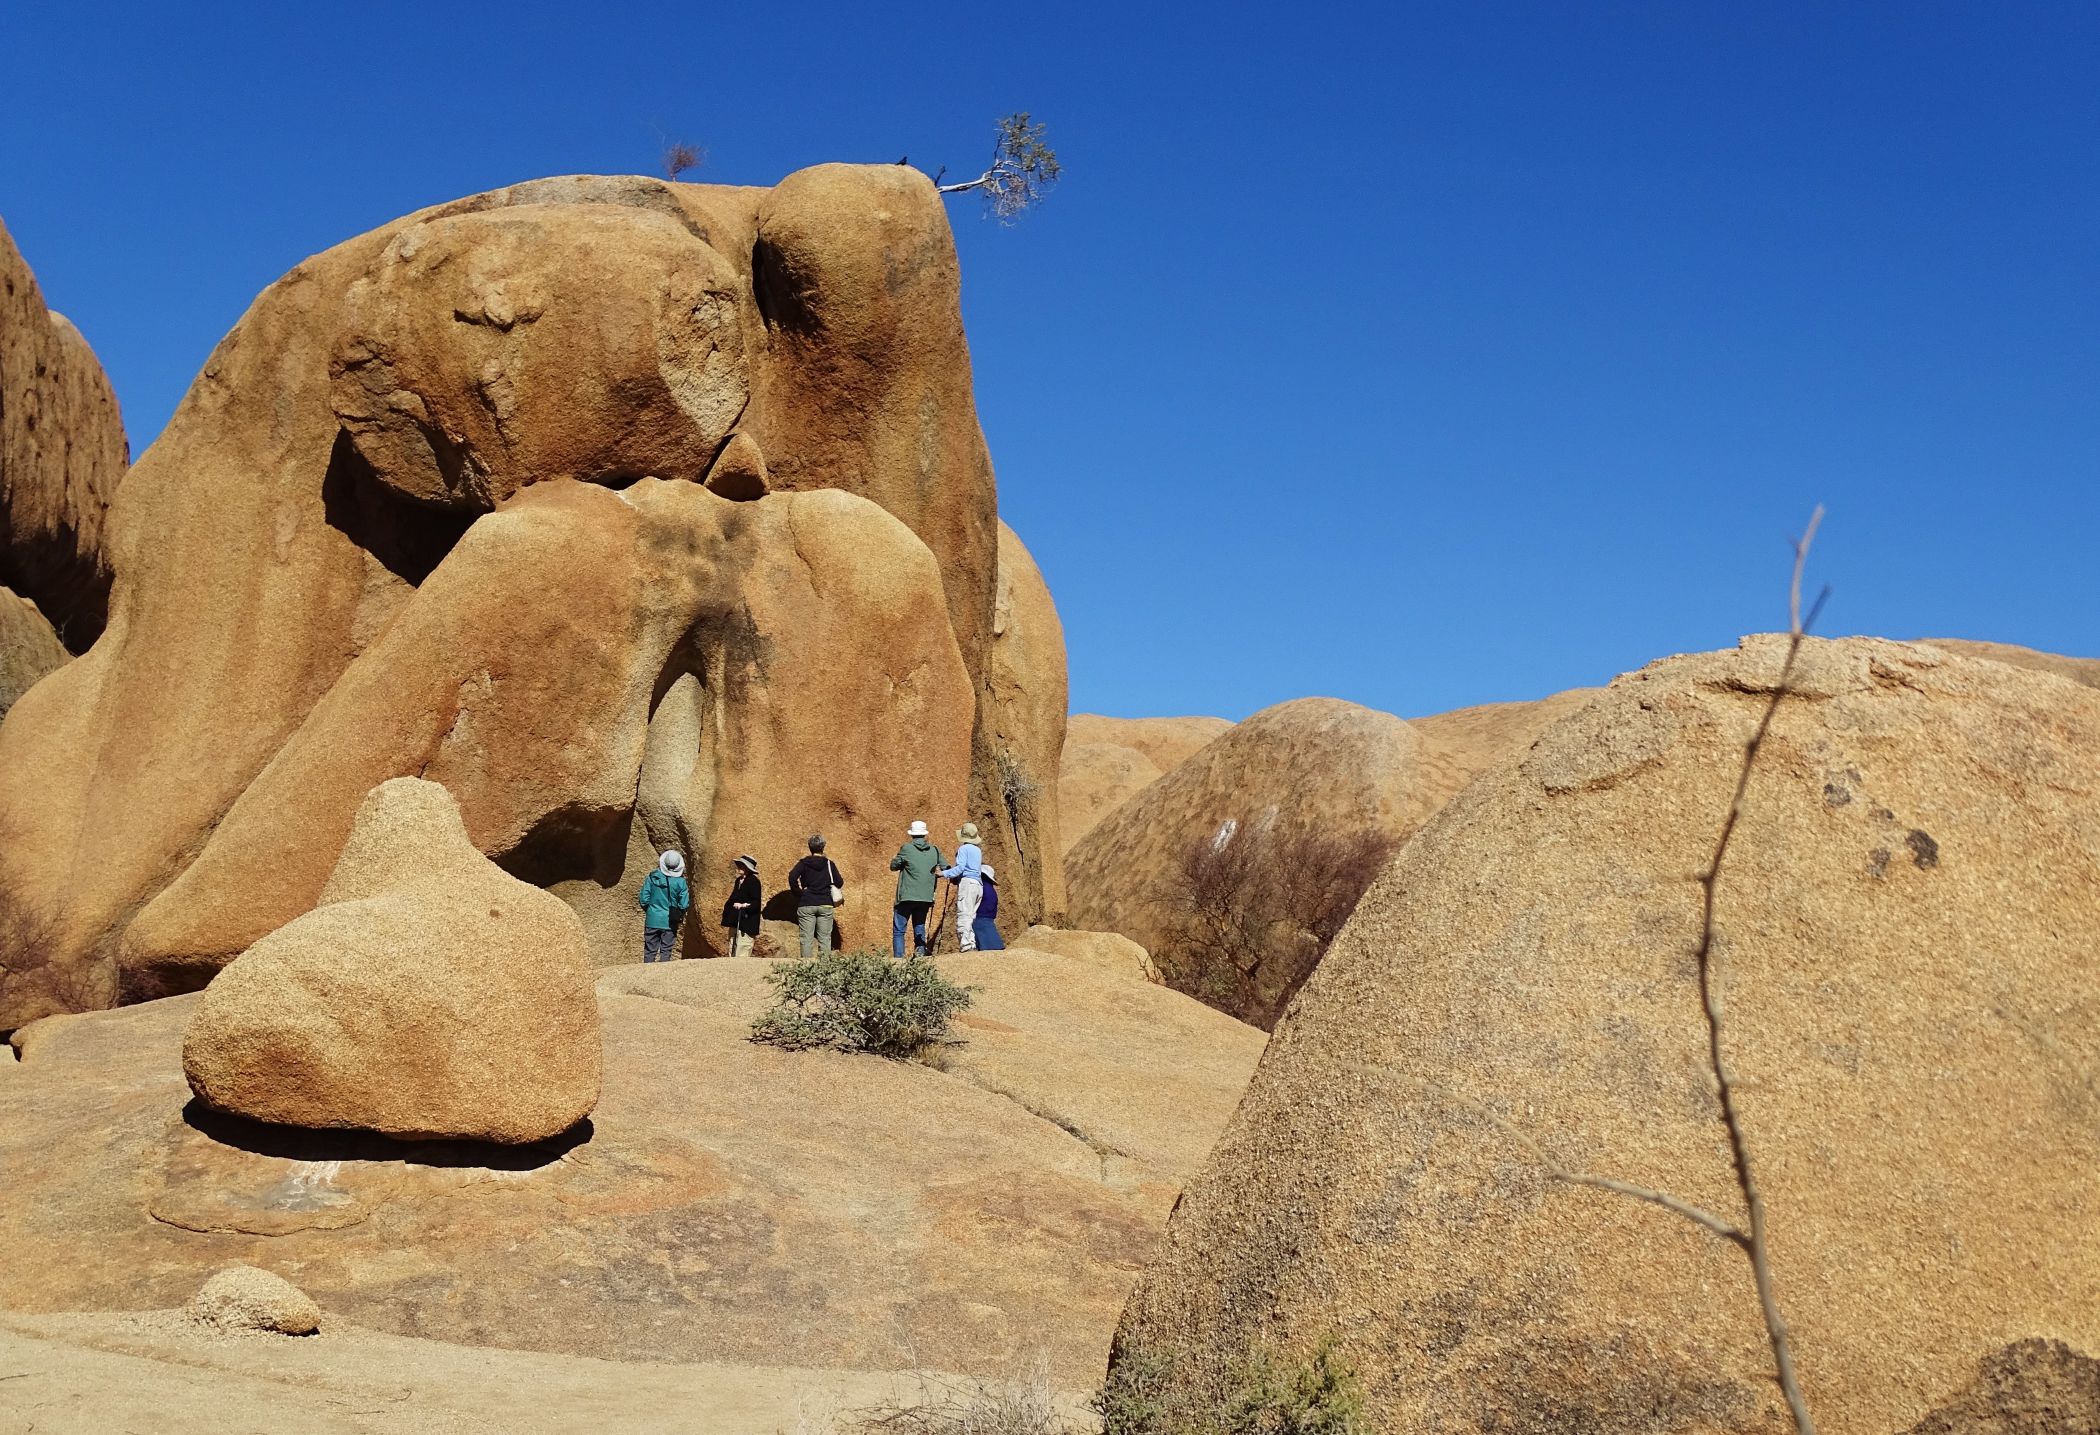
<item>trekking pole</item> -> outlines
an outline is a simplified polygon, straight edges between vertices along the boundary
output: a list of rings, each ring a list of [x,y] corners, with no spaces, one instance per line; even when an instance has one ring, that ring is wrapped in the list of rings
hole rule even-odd
[[[926,954],[931,957],[935,952],[940,935],[944,927],[948,909],[954,898],[954,884],[949,883],[935,923],[927,935]]]

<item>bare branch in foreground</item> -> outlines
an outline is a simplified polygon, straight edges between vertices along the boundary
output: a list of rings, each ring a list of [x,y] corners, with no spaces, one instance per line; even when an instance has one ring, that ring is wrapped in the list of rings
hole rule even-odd
[[[1749,1260],[1778,1381],[1798,1435],[1815,1435],[1816,1428],[1798,1384],[1788,1332],[1773,1284],[1766,1239],[1765,1212],[1735,1098],[1743,1088],[1727,1062],[1723,1041],[1724,1016],[1715,974],[1716,901],[1721,871],[1742,812],[1757,760],[1789,687],[1799,652],[1830,591],[1825,587],[1804,618],[1801,603],[1801,584],[1808,553],[1825,511],[1818,505],[1801,537],[1794,542],[1794,561],[1789,593],[1789,640],[1779,674],[1752,735],[1745,745],[1735,787],[1709,863],[1700,876],[1702,895],[1700,931],[1694,951],[1708,1039],[1708,1052],[1737,1183],[1745,1204],[1747,1224],[1742,1227],[1662,1191],[1562,1166],[1528,1135],[1477,1103],[1457,1095],[1450,1098],[1493,1124],[1530,1152],[1548,1179],[1610,1192],[1665,1209],[1738,1246]]]
[[[1708,867],[1701,877],[1703,921],[1695,952],[1703,1010],[1708,1030],[1709,1056],[1737,1181],[1745,1202],[1748,1221],[1743,1246],[1751,1264],[1759,1302],[1780,1385],[1799,1435],[1814,1435],[1815,1427],[1798,1384],[1787,1328],[1773,1286],[1766,1236],[1764,1207],[1736,1102],[1736,1085],[1723,1047],[1723,1009],[1715,978],[1715,907],[1721,869],[1738,823],[1758,757],[1789,685],[1808,628],[1828,595],[1827,587],[1804,622],[1801,606],[1801,582],[1809,550],[1825,511],[1818,505],[1795,548],[1789,596],[1790,639],[1781,670],[1759,722],[1745,746],[1735,791]]]

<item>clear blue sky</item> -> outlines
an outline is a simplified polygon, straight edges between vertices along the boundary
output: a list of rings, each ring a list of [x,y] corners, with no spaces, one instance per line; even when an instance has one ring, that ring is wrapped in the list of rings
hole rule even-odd
[[[207,353],[260,288],[305,255],[415,207],[540,174],[652,170],[664,135],[706,145],[705,180],[761,183],[827,158],[971,166],[999,113],[1026,107],[1047,121],[1070,175],[1045,208],[1009,230],[954,207],[979,398],[1006,514],[1048,572],[1068,633],[1075,708],[1116,713],[1247,713],[1292,695],[1333,694],[1405,714],[1546,693],[1781,621],[1787,537],[1818,500],[1831,509],[1816,566],[1836,587],[1828,630],[1988,637],[2081,654],[2100,650],[2100,9],[2088,3],[1744,3],[1006,7],[967,5],[654,6],[597,4],[11,5],[0,45],[0,209],[47,290],[103,355],[142,452]]]

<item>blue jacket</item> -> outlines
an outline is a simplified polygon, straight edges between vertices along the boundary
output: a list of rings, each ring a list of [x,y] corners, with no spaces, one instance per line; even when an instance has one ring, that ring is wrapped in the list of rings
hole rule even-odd
[[[669,876],[659,870],[652,870],[642,884],[637,900],[645,914],[645,927],[649,930],[667,930],[673,928],[677,917],[684,914],[690,903],[689,886],[683,878]]]
[[[952,880],[981,879],[982,855],[978,844],[964,843],[958,847],[955,864],[939,873],[942,877]]]

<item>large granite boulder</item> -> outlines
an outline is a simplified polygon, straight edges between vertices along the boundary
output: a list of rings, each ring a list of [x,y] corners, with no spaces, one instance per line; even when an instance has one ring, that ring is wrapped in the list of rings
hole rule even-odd
[[[358,810],[348,841],[314,908],[258,942],[229,965],[208,988],[184,1032],[183,1069],[193,1091],[217,1111],[277,1125],[368,1130],[396,1138],[531,1143],[563,1133],[589,1114],[599,1095],[599,1017],[581,923],[561,900],[503,873],[472,845],[451,795],[436,782],[398,777],[374,788]]]
[[[0,225],[0,585],[37,605],[71,652],[84,651],[103,628],[111,576],[104,519],[128,465],[128,448],[116,399],[104,371],[81,333],[61,315],[48,310],[35,279],[4,225]]]
[[[1099,823],[1067,856],[1068,907],[1073,927],[1122,933],[1149,951],[1170,983],[1256,1025],[1271,1026],[1390,854],[1434,812],[1445,794],[1426,770],[1432,751],[1401,719],[1335,699],[1313,698],[1284,703],[1257,714],[1210,741]]]
[[[1451,1430],[1788,1430],[1748,1266],[1738,1248],[1658,1206],[1553,1178],[1548,1169],[1592,1173],[1666,1193],[1740,1222],[1743,1208],[1718,1111],[1693,952],[1700,926],[1701,886],[1751,733],[1777,681],[1785,640],[1766,636],[1728,652],[1665,660],[1621,679],[1450,804],[1380,876],[1286,1015],[1230,1128],[1184,1200],[1120,1327],[1118,1369],[1165,1362],[1168,1398],[1203,1409],[1255,1347],[1304,1353],[1331,1335],[1365,1380],[1375,1428]],[[2004,1345],[2029,1338],[2100,1347],[2100,1180],[2092,1073],[2100,1068],[2100,989],[2093,981],[2100,881],[2100,695],[2062,679],[1920,647],[1860,639],[1809,642],[1760,758],[1718,887],[1716,970],[1726,1049],[1766,1210],[1773,1270],[1809,1402],[1828,1431],[1907,1429]]]
[[[194,988],[247,946],[312,905],[363,792],[389,776],[429,775],[457,794],[474,844],[516,875],[558,891],[585,917],[597,961],[621,960],[639,940],[628,889],[665,846],[685,851],[709,916],[717,877],[737,852],[755,852],[775,888],[810,830],[823,830],[869,914],[897,835],[914,816],[950,826],[997,794],[1003,760],[1039,786],[1052,780],[1032,716],[1003,739],[992,689],[998,530],[991,473],[972,404],[952,242],[933,186],[908,167],[821,166],[768,191],[588,177],[531,182],[409,216],[306,261],[265,292],[220,346],[110,512],[111,626],[91,652],[49,677],[0,737],[0,933],[35,929],[39,940],[0,951],[0,1030],[45,1014]],[[1020,814],[1019,851],[1044,852],[1054,843],[1047,806]],[[687,950],[708,951],[718,934],[706,920],[688,925]],[[1038,672],[1057,646],[1031,638]]]

